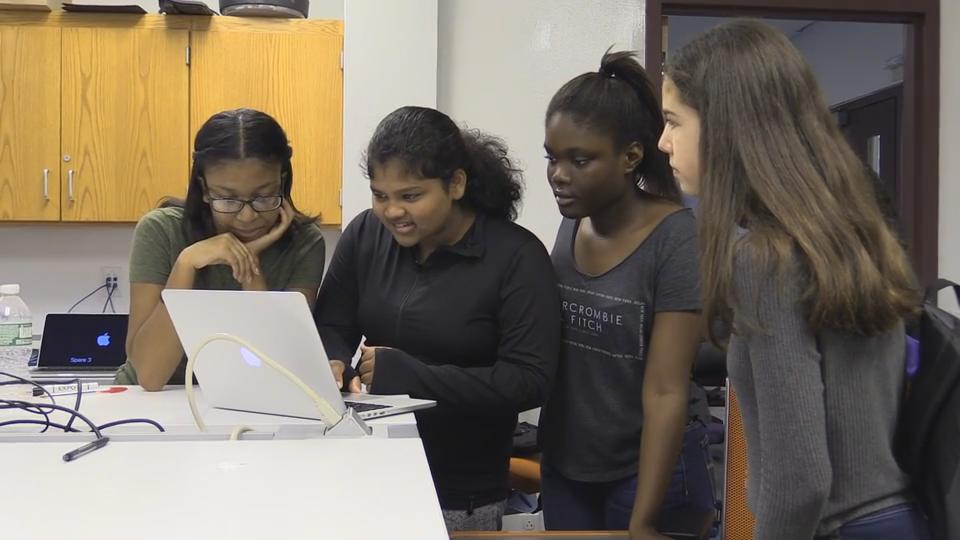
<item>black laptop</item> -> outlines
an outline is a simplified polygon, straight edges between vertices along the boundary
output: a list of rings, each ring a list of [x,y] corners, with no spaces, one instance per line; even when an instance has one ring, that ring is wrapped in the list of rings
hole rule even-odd
[[[31,369],[31,379],[112,378],[118,369],[126,360],[125,346],[128,316],[124,314],[48,314],[45,319],[44,329],[36,366]]]

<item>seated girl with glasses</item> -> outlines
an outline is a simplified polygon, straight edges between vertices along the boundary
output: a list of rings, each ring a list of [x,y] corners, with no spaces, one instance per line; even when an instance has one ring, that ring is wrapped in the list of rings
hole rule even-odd
[[[135,229],[130,264],[131,295],[127,343],[127,363],[119,370],[115,384],[139,384],[148,391],[161,390],[165,384],[184,384],[185,355],[161,298],[164,288],[223,290],[289,290],[304,293],[312,310],[324,270],[325,244],[316,220],[299,213],[290,197],[292,184],[291,149],[282,127],[270,115],[245,108],[217,113],[200,128],[195,138],[192,170],[185,201],[169,199],[142,218]]]

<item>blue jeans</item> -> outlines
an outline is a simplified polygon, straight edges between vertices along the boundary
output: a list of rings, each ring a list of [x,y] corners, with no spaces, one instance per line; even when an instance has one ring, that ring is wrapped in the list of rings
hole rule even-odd
[[[545,528],[549,530],[624,530],[628,529],[637,489],[637,476],[609,482],[581,482],[566,478],[546,463],[541,463],[541,495]],[[661,507],[661,513],[683,507],[709,511],[715,509],[715,503],[706,428],[699,422],[690,423],[685,434],[681,452]]]
[[[887,539],[906,540],[929,540],[931,537],[926,520],[917,508],[911,504],[899,504],[867,515],[845,524],[829,536],[821,537],[817,540],[883,540]]]

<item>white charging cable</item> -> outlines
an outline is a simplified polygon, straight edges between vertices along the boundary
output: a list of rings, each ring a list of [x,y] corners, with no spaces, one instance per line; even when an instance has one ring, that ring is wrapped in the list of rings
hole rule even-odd
[[[244,433],[253,431],[253,429],[247,426],[241,425],[235,427],[230,436],[231,441],[239,440],[240,436]]]
[[[225,333],[217,333],[208,337],[201,342],[188,357],[185,373],[185,386],[186,394],[192,415],[198,428],[202,431],[206,431],[206,426],[198,410],[193,385],[193,374],[196,361],[203,349],[211,343],[219,341],[227,341],[235,343],[247,349],[272,368],[284,376],[305,393],[315,404],[320,414],[321,419],[328,428],[337,424],[342,416],[322,397],[302,381],[299,377],[245,340],[234,335]],[[234,433],[238,438],[241,432],[240,428],[246,426],[238,426]]]

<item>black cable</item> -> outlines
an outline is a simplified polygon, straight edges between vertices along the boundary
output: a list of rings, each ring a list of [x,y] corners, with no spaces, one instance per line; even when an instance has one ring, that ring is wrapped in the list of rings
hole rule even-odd
[[[74,420],[79,417],[89,425],[94,433],[100,438],[100,430],[121,425],[137,423],[144,423],[154,426],[161,432],[165,432],[163,426],[157,422],[149,419],[141,418],[125,419],[109,422],[99,426],[94,426],[91,421],[78,412],[80,406],[82,394],[82,385],[78,379],[47,381],[52,384],[75,384],[77,388],[75,407],[71,409],[57,405],[53,396],[47,388],[33,381],[1,371],[0,376],[7,376],[15,381],[0,381],[0,386],[26,384],[41,389],[47,396],[53,404],[36,403],[14,400],[0,400],[0,410],[16,408],[32,414],[39,414],[44,416],[45,420],[16,420],[0,422],[0,427],[18,424],[32,424],[45,426],[41,433],[46,432],[49,427],[59,428],[65,432],[77,432],[81,431],[72,426]],[[69,422],[65,425],[50,421],[49,414],[44,408],[66,412],[71,415]]]
[[[106,309],[109,304],[113,310],[113,314],[117,311],[113,308],[112,300],[112,296],[117,287],[111,280],[111,285],[106,289],[108,290],[107,297],[102,309],[102,313],[106,313]]]
[[[0,385],[21,384],[29,384],[40,389],[45,393],[52,403],[56,404],[54,397],[45,387],[35,382],[4,372],[0,372],[0,374],[17,380],[11,381],[0,382]],[[49,384],[74,384],[77,388],[77,394],[73,410],[78,411],[80,406],[82,391],[82,387],[78,378],[66,380],[48,381]],[[76,416],[71,416],[67,424],[65,424],[71,429]],[[49,421],[49,417],[46,412],[40,409],[40,414],[43,414]],[[47,432],[46,428],[40,432]],[[28,412],[32,412],[25,408]]]
[[[24,406],[10,406],[0,407],[0,409],[13,408],[17,408],[21,409],[25,412],[32,414],[43,415],[45,416],[50,414],[43,410],[42,409],[41,404],[39,404],[28,402],[21,402],[25,404]]]
[[[22,424],[45,425],[45,430],[50,427],[61,429],[66,432],[72,432],[77,433],[81,431],[74,428],[69,429],[65,426],[48,420],[47,421],[24,419],[15,420],[0,422],[0,427]]]
[[[149,424],[157,428],[161,432],[165,432],[165,429],[158,422],[148,419],[138,418],[133,419],[129,419],[119,420],[111,422],[98,426],[99,430],[104,430],[108,428],[120,425],[135,423],[144,423]]]
[[[82,298],[67,310],[67,313],[71,313],[73,309],[74,309],[84,301],[92,296],[102,289],[108,288],[108,285],[105,283],[88,294]]]
[[[5,372],[0,372],[0,376],[4,376],[15,380],[13,381],[4,381],[0,382],[0,386],[26,384],[39,388],[53,403],[56,403],[53,396],[45,387],[34,381],[15,375]],[[53,383],[59,383],[62,381],[50,381]]]
[[[20,409],[27,413],[43,415],[44,419],[43,421],[35,420],[31,420],[30,423],[35,423],[39,425],[44,425],[44,429],[39,433],[44,433],[48,431],[54,424],[50,419],[49,412],[45,411],[38,407],[24,407]]]
[[[78,411],[65,407],[53,404],[49,404],[31,403],[18,400],[8,400],[0,399],[0,410],[16,408],[22,410],[28,407],[47,408],[51,410],[56,410],[73,415],[81,420],[89,426],[98,439],[103,437],[97,425],[84,415]],[[70,423],[66,427],[71,428]]]
[[[64,432],[77,433],[82,432],[78,429],[69,427],[55,422],[43,420],[22,419],[0,422],[0,428],[8,426],[21,424],[40,425],[45,425],[63,430]],[[116,426],[135,423],[144,423],[149,424],[157,428],[161,432],[165,432],[165,429],[158,423],[152,420],[136,418],[138,419],[129,419],[114,421],[96,427],[102,431]]]
[[[74,406],[72,411],[79,411],[80,407],[81,400],[82,394],[82,386],[79,380],[76,378],[71,380],[68,384],[75,384],[77,389],[76,394],[76,398]],[[77,416],[72,416],[66,424],[67,428],[72,428],[73,423]]]
[[[43,425],[47,427],[53,427],[68,432],[76,433],[82,431],[70,426],[56,423],[49,420],[49,413],[35,410],[47,405],[48,404],[36,404],[25,402],[4,402],[7,400],[0,400],[0,410],[11,409],[17,409],[36,414],[44,414],[46,419],[42,421],[40,420],[22,419],[0,422],[0,427],[21,424]],[[160,424],[153,420],[142,418],[133,418],[113,421],[95,427],[101,431],[117,426],[138,423],[148,424],[156,428],[161,432],[166,432],[165,428]]]
[[[4,381],[0,382],[0,386],[13,385],[28,384],[40,389],[50,399],[52,403],[56,404],[54,396],[43,386],[33,381],[5,372],[0,372],[0,376],[5,376],[15,380],[11,381]],[[43,414],[46,420],[47,424],[45,428],[39,433],[45,433],[52,425],[49,418],[49,414],[41,410],[41,414]]]

